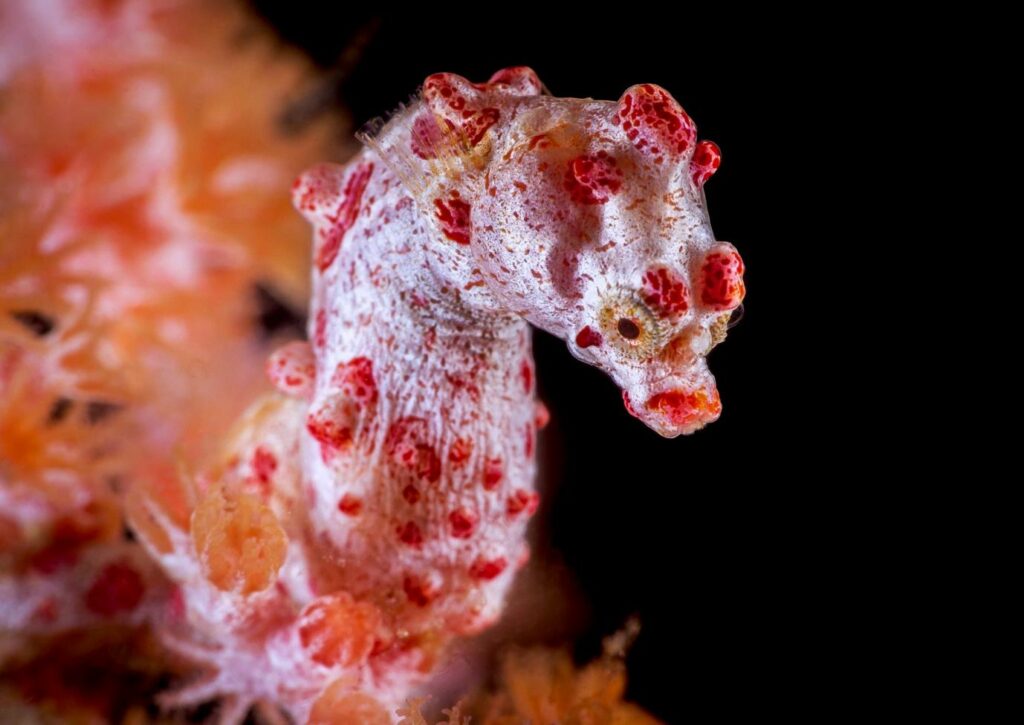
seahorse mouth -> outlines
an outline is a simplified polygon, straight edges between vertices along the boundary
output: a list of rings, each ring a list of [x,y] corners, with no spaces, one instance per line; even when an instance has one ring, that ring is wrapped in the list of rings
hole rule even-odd
[[[666,439],[692,433],[717,419],[721,413],[721,401],[713,379],[709,376],[703,385],[677,384],[651,393],[631,395],[629,391],[623,389],[623,401],[628,412]]]

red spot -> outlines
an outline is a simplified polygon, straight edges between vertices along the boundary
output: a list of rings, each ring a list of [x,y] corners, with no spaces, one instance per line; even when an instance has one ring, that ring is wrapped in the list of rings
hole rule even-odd
[[[706,182],[719,168],[721,161],[721,152],[717,145],[707,139],[697,143],[690,169],[694,185],[703,186]]]
[[[535,418],[534,420],[536,428],[540,430],[546,427],[550,421],[550,413],[546,405],[540,401],[536,401],[535,410]]]
[[[262,446],[258,446],[254,452],[251,465],[254,473],[260,483],[268,483],[273,474],[277,468],[278,464],[276,457],[268,450]]]
[[[600,333],[589,326],[585,326],[576,334],[576,344],[581,348],[585,348],[593,346],[601,346],[604,341]]]
[[[325,237],[316,254],[316,263],[319,271],[323,272],[333,263],[340,249],[344,236],[354,224],[361,206],[363,194],[372,175],[374,164],[370,162],[364,162],[357,166],[348,177],[341,197],[341,201],[334,214],[327,217],[332,225],[326,228],[324,233]]]
[[[623,173],[617,168],[616,160],[602,151],[594,155],[583,155],[569,161],[563,184],[574,202],[591,205],[605,204],[622,186]]]
[[[458,438],[453,443],[449,451],[448,458],[456,467],[460,467],[465,464],[472,452],[473,446],[472,440],[468,438]]]
[[[341,389],[344,395],[361,406],[369,407],[377,403],[378,391],[373,372],[372,361],[365,357],[356,357],[347,362],[338,366],[331,381]]]
[[[430,429],[426,420],[418,417],[404,417],[394,422],[389,430],[385,443],[385,448],[394,462],[411,471],[421,479],[433,483],[439,480],[441,471],[441,460],[430,441]]]
[[[352,440],[352,431],[351,427],[331,418],[328,409],[310,414],[307,418],[307,429],[314,438],[323,446],[332,450],[339,450],[350,444]]]
[[[490,559],[482,557],[477,557],[470,566],[469,572],[470,576],[476,579],[487,580],[492,580],[501,574],[507,567],[507,560],[503,557]]]
[[[483,487],[487,490],[494,490],[500,483],[504,475],[503,462],[500,457],[487,459],[485,466]]]
[[[464,135],[470,146],[474,147],[480,143],[486,133],[492,126],[496,124],[500,117],[500,113],[497,108],[489,107],[479,110],[463,120],[462,126]]]
[[[406,575],[403,581],[403,588],[408,600],[418,607],[425,607],[433,601],[439,593],[439,588],[414,576]]]
[[[524,392],[528,394],[532,391],[533,383],[533,370],[529,360],[523,360],[521,364],[520,375],[523,385]]]
[[[475,530],[478,522],[478,517],[471,511],[463,507],[450,512],[448,519],[450,535],[455,538],[464,539],[471,537]]]
[[[85,606],[91,611],[103,617],[109,617],[134,610],[141,602],[144,590],[143,580],[136,569],[124,563],[113,563],[104,567],[85,595]]]
[[[534,432],[535,428],[532,423],[527,423],[525,427],[524,452],[525,457],[528,458],[532,457],[534,448],[534,439],[535,437]]]
[[[745,286],[743,280],[744,266],[740,255],[728,245],[718,245],[706,256],[702,266],[701,293],[701,300],[704,306],[713,310],[726,311],[738,307],[745,294]]]
[[[691,119],[667,91],[653,84],[642,84],[628,89],[621,99],[614,122],[621,125],[624,132],[637,149],[649,156],[658,164],[664,161],[663,152],[667,150],[671,156],[682,157],[696,140],[696,128]]]
[[[326,320],[326,311],[323,309],[319,309],[316,314],[315,321],[314,343],[318,349],[323,349],[325,342]]]
[[[421,494],[418,488],[411,484],[408,484],[403,488],[402,493],[403,497],[409,504],[414,505],[420,500]]]
[[[445,237],[459,244],[467,245],[470,243],[471,235],[470,205],[461,199],[457,191],[452,191],[447,201],[440,199],[435,199],[434,204],[436,208],[435,215],[440,222],[442,231]]]
[[[410,521],[398,526],[396,530],[399,539],[405,544],[413,548],[418,549],[422,547],[423,539],[421,531],[417,524]]]
[[[701,420],[713,419],[721,413],[721,402],[716,389],[709,398],[704,389],[694,391],[674,390],[653,395],[644,406],[650,411],[660,414],[673,426],[680,427]]]
[[[659,266],[648,269],[644,276],[641,296],[645,304],[660,318],[676,320],[684,316],[689,307],[689,296],[686,284],[682,277],[676,272],[668,267]]]
[[[362,512],[363,504],[362,499],[351,494],[345,493],[339,501],[338,507],[339,511],[349,516],[357,516]]]
[[[428,300],[417,292],[413,290],[410,294],[410,303],[413,308],[426,309],[429,305]],[[435,332],[434,327],[428,332]]]
[[[533,515],[539,506],[539,495],[535,492],[531,492],[521,489],[517,489],[513,493],[507,500],[506,505],[506,512],[508,516],[513,517],[525,511],[528,516]]]

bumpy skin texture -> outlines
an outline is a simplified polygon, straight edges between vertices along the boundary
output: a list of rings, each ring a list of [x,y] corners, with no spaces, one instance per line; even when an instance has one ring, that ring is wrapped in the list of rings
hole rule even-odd
[[[321,165],[303,174],[293,186],[294,204],[314,227],[313,288],[308,345],[294,342],[271,357],[267,373],[287,399],[269,400],[253,413],[210,483],[192,519],[192,543],[173,547],[184,566],[175,574],[199,628],[229,646],[206,654],[219,673],[202,694],[217,690],[283,702],[299,719],[325,708],[313,699],[360,691],[393,712],[433,668],[442,646],[454,636],[474,634],[497,620],[516,570],[528,559],[524,530],[539,501],[534,489],[536,428],[547,416],[535,399],[529,323],[566,339],[573,354],[607,371],[623,388],[627,409],[666,437],[694,431],[720,414],[720,402],[704,356],[723,338],[728,318],[743,298],[742,263],[734,248],[713,238],[701,188],[721,158],[712,143],[697,142],[695,125],[667,92],[653,85],[633,86],[617,102],[548,98],[531,69],[511,67],[481,85],[447,73],[428,77],[420,100],[362,138],[368,146],[345,166]],[[245,563],[240,549],[225,560],[209,544],[212,536],[233,551],[240,536],[264,540],[266,547]],[[248,661],[262,660],[257,679],[227,661],[246,648]],[[266,640],[254,649],[252,632],[266,630]]]

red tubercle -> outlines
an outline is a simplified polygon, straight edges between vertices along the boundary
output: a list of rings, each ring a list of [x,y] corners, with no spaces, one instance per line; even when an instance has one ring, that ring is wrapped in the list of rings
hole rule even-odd
[[[415,522],[410,521],[396,527],[396,532],[401,542],[406,545],[416,549],[421,548],[424,540],[420,528]]]
[[[540,496],[535,492],[527,491],[523,489],[516,489],[508,498],[506,502],[506,512],[509,517],[514,517],[524,512],[529,516],[533,515],[539,506]]]
[[[378,390],[373,371],[373,364],[369,358],[360,356],[338,365],[331,381],[349,398],[365,408],[376,404],[378,397]]]
[[[126,563],[117,562],[109,564],[103,568],[86,593],[84,603],[88,610],[103,617],[110,617],[132,611],[141,603],[144,592],[143,578],[135,568]]]
[[[278,467],[278,462],[276,456],[268,449],[263,446],[257,446],[253,454],[251,464],[253,473],[258,481],[263,484],[269,483],[271,478]]]
[[[629,88],[619,102],[618,110],[612,122],[621,126],[626,135],[636,148],[659,164],[663,163],[667,154],[669,158],[681,159],[696,141],[696,127],[692,120],[667,91],[653,84],[642,84]]]
[[[727,311],[737,308],[745,296],[745,287],[743,279],[744,265],[738,252],[729,245],[721,244],[713,248],[704,259],[701,270],[701,302],[707,308],[719,311]]]
[[[362,204],[362,198],[373,172],[375,165],[371,162],[363,162],[356,167],[347,178],[340,203],[334,214],[329,217],[331,224],[324,229],[324,237],[316,252],[316,264],[319,271],[324,272],[336,258],[345,235],[355,223]]]
[[[421,493],[417,487],[411,484],[408,484],[403,488],[402,493],[403,498],[411,505],[418,503],[421,498]]]
[[[494,73],[488,81],[486,87],[490,90],[496,90],[494,86],[506,86],[518,95],[538,95],[542,92],[543,86],[535,72],[527,66],[515,66],[502,69]]]
[[[425,607],[435,600],[440,593],[440,588],[437,583],[430,580],[412,575],[406,575],[403,579],[403,589],[408,600],[415,605],[419,607]]]
[[[464,507],[460,507],[449,514],[448,519],[448,526],[450,535],[454,538],[463,539],[469,539],[475,531],[479,520],[477,515],[470,510]]]
[[[534,424],[537,430],[542,430],[550,423],[550,412],[547,406],[543,402],[538,400],[535,404],[535,409]]]
[[[360,515],[363,509],[363,502],[361,498],[352,494],[346,493],[340,498],[338,505],[339,511],[346,515],[354,517]]]
[[[665,266],[656,266],[650,268],[645,272],[641,292],[641,297],[645,304],[659,317],[663,319],[677,320],[685,315],[689,308],[689,292],[685,281],[677,271]]]
[[[336,451],[346,448],[352,441],[353,436],[351,427],[331,418],[327,411],[319,411],[308,415],[306,425],[309,433],[324,447]]]
[[[531,549],[529,544],[523,543],[519,550],[515,564],[516,570],[520,570],[527,565],[531,557]]]
[[[584,326],[576,335],[576,345],[581,348],[594,347],[600,347],[603,343],[603,338],[600,333],[589,326]]]
[[[506,557],[487,558],[482,556],[476,558],[470,566],[469,573],[472,578],[480,580],[492,580],[501,574],[507,568],[508,564]]]
[[[499,457],[487,459],[485,464],[483,486],[485,490],[493,490],[498,487],[504,476],[503,460]]]
[[[448,73],[440,73],[429,76],[425,81],[423,87],[423,97],[429,106],[450,120],[454,120],[460,125],[464,141],[471,147],[478,145],[486,133],[501,117],[498,109],[490,106],[480,107],[479,91],[491,90],[487,84],[472,84],[462,77]]]
[[[294,341],[276,350],[268,357],[265,369],[266,376],[278,390],[290,396],[307,399],[311,397],[314,386],[316,372],[315,357],[309,343],[302,341]]]
[[[714,143],[708,140],[702,140],[696,146],[690,169],[693,182],[696,186],[703,186],[706,182],[717,170],[721,163],[721,153],[719,147]]]
[[[622,186],[623,175],[614,158],[602,150],[595,154],[582,155],[570,160],[565,175],[563,184],[573,202],[589,205],[600,205],[606,203],[611,197],[619,192]]]
[[[710,397],[702,388],[694,391],[674,390],[659,393],[651,397],[644,405],[647,410],[657,413],[674,426],[682,426],[700,420],[717,417],[721,411],[721,402],[717,390],[713,390]]]
[[[440,224],[442,233],[449,239],[459,244],[466,245],[470,244],[471,238],[471,221],[470,217],[471,207],[466,201],[462,199],[458,191],[452,191],[446,200],[440,198],[434,199],[435,215]]]

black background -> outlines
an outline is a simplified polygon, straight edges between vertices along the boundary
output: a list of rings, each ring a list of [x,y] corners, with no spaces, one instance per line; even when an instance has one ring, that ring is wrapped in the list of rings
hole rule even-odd
[[[870,99],[871,87],[856,71],[871,43],[853,49],[837,39],[855,30],[846,21],[780,14],[704,19],[685,6],[674,19],[653,6],[581,7],[574,16],[554,17],[542,3],[530,8],[493,5],[465,11],[439,5],[430,12],[401,13],[362,7],[325,14],[321,4],[260,0],[255,4],[287,40],[306,48],[321,66],[335,71],[338,99],[358,123],[386,113],[408,97],[431,72],[451,71],[481,82],[506,65],[531,65],[553,95],[615,99],[631,84],[653,81],[669,90],[695,119],[701,136],[720,145],[724,164],[706,188],[715,235],[738,246],[747,265],[746,315],[709,359],[725,405],[721,420],[695,435],[666,441],[626,414],[617,388],[599,372],[572,359],[562,342],[538,332],[535,341],[540,392],[554,419],[542,442],[542,459],[555,489],[541,510],[552,544],[575,574],[592,611],[576,644],[580,659],[596,655],[601,637],[618,629],[629,615],[638,614],[644,630],[629,655],[629,697],[668,722],[681,722],[702,711],[724,722],[737,715],[816,713],[818,698],[856,681],[873,682],[850,661],[870,641],[873,603],[859,588],[858,552],[871,545],[873,532],[852,521],[872,489],[852,480],[858,460],[834,451],[851,398],[861,407],[878,394],[837,371],[846,354],[826,341],[839,271],[831,247],[841,247],[849,218],[832,207],[846,192],[845,170],[867,162],[857,144],[864,128],[855,116]],[[846,692],[827,709],[855,709]]]

